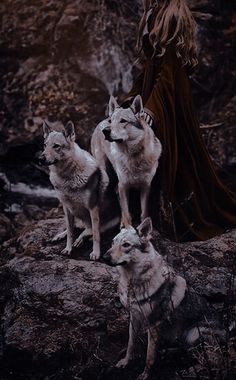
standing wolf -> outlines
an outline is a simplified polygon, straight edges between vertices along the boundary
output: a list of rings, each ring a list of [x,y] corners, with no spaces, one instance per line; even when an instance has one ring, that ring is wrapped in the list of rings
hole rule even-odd
[[[152,224],[150,218],[146,218],[136,230],[130,226],[122,230],[113,240],[112,246],[103,257],[105,262],[112,266],[116,266],[120,276],[118,288],[121,302],[130,311],[129,338],[128,345],[125,357],[118,362],[116,366],[120,368],[126,367],[130,360],[134,358],[136,349],[135,341],[143,329],[148,331],[148,343],[146,359],[146,365],[143,373],[139,376],[139,380],[147,380],[155,360],[156,346],[161,337],[175,344],[182,341],[183,343],[192,344],[199,338],[201,332],[209,328],[209,321],[213,319],[210,311],[204,300],[194,293],[190,293],[188,289],[184,278],[176,274],[173,268],[169,266],[162,256],[157,252],[151,242]]]
[[[45,148],[40,157],[41,163],[50,166],[50,180],[56,191],[57,195],[63,206],[66,220],[66,230],[61,234],[56,235],[53,241],[57,241],[66,236],[67,236],[67,243],[63,253],[70,254],[72,248],[72,244],[76,246],[80,245],[85,236],[93,235],[93,250],[89,258],[97,260],[100,256],[100,220],[99,209],[109,182],[106,172],[98,167],[93,157],[86,151],[81,149],[75,142],[75,133],[73,124],[71,121],[66,124],[64,131],[60,132],[54,131],[45,121],[43,125]],[[84,223],[86,227],[79,237],[73,242],[74,217],[80,218]]]
[[[100,123],[94,131],[91,142],[91,147],[92,153],[100,165],[105,168],[107,159],[110,161],[118,177],[118,188],[122,217],[121,222],[121,226],[127,226],[132,224],[129,209],[128,201],[130,188],[136,188],[140,189],[141,206],[141,220],[144,220],[148,215],[148,203],[151,183],[158,166],[158,162],[161,152],[161,143],[155,136],[153,131],[145,120],[144,115],[144,111],[141,97],[138,94],[135,98],[131,106],[126,109],[120,107],[112,95],[109,102],[109,118]]]

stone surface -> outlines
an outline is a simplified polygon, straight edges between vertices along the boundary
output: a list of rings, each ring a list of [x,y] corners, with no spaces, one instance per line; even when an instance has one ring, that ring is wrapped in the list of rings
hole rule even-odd
[[[212,303],[223,301],[227,296],[231,286],[232,295],[236,291],[235,284],[230,284],[236,273],[235,264],[236,266],[236,230],[233,230],[223,235],[218,236],[209,240],[201,242],[195,242],[180,244],[171,243],[168,241],[164,242],[160,236],[153,237],[160,250],[163,250],[163,245],[165,254],[168,260],[186,279],[189,285],[195,289],[198,293],[211,300]]]
[[[5,242],[0,255],[0,277],[1,291],[0,302],[2,331],[0,348],[0,358],[2,357],[2,374],[8,379],[9,373],[17,374],[27,379],[40,379],[44,376],[54,376],[58,379],[70,378],[93,379],[121,379],[125,377],[133,379],[142,368],[144,355],[127,370],[117,371],[111,368],[119,357],[121,350],[125,348],[128,335],[128,315],[119,302],[117,291],[117,272],[101,262],[93,262],[88,260],[91,244],[87,243],[68,258],[60,254],[65,242],[54,244],[49,243],[55,233],[64,227],[63,218],[55,218],[32,223],[21,232],[20,236]],[[232,231],[208,241],[178,244],[163,240],[156,231],[152,239],[158,250],[178,272],[182,274],[193,289],[216,308],[216,316],[220,315],[227,323],[226,327],[232,326],[236,313],[235,305],[236,231]],[[103,253],[110,245],[113,234],[103,236],[102,245]],[[166,376],[166,369],[162,368],[170,353],[162,351],[161,376]],[[175,356],[171,355],[173,369],[177,364]],[[174,380],[174,370],[167,375]],[[206,375],[201,365],[198,372]],[[198,348],[199,361],[203,354]]]
[[[14,233],[14,228],[12,225],[11,221],[6,215],[2,214],[0,214],[0,243],[4,241],[9,239]]]
[[[123,3],[109,0],[89,1],[67,0],[69,1],[44,0],[40,2],[21,0],[2,0],[0,10],[1,25],[0,34],[1,69],[0,74],[2,85],[0,117],[1,145],[0,154],[3,155],[11,147],[37,141],[41,133],[42,118],[64,121],[70,118],[75,122],[79,142],[88,148],[92,130],[103,117],[108,98],[110,93],[124,95],[130,87],[137,68],[134,63],[136,58],[135,43],[138,22],[142,9],[142,2],[129,0]],[[227,104],[234,93],[234,33],[235,27],[234,8],[230,1],[225,4],[194,0],[189,2],[199,25],[198,39],[199,43],[199,66],[192,78],[195,100],[201,120],[205,123],[214,120],[214,113]],[[226,91],[225,83],[229,84]]]
[[[137,6],[130,2],[118,6],[112,2],[96,1],[78,1],[72,0],[66,1],[46,0],[39,2],[14,0],[1,2],[0,15],[2,21],[0,33],[1,69],[0,75],[3,83],[3,92],[1,98],[1,113],[0,128],[2,135],[1,155],[13,145],[25,144],[41,134],[42,118],[64,121],[70,118],[75,122],[79,141],[85,146],[88,146],[88,140],[94,127],[104,117],[105,105],[108,100],[108,95],[120,89],[127,91],[131,84],[132,78],[132,69],[133,49],[128,53],[134,43],[138,17]]]

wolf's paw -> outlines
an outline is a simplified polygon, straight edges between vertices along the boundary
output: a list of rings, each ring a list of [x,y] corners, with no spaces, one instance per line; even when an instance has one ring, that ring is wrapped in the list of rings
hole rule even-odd
[[[62,255],[69,256],[71,253],[72,252],[72,248],[66,247],[61,251]]]
[[[90,259],[93,260],[98,260],[100,257],[100,252],[98,251],[92,251],[90,254]]]
[[[122,359],[116,364],[117,369],[118,368],[123,368],[127,367],[127,366],[129,362],[129,358],[126,357]]]
[[[64,239],[67,235],[67,230],[65,230],[61,233],[59,233],[55,235],[52,239],[52,241],[53,243],[58,242]]]

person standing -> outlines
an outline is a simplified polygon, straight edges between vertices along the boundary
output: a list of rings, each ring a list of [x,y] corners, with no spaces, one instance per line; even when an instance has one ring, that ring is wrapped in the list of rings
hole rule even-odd
[[[216,173],[202,138],[198,119],[193,104],[189,76],[197,64],[196,25],[190,10],[184,0],[144,0],[144,12],[140,22],[137,42],[140,60],[143,68],[122,105],[127,106],[137,94],[141,94],[145,108],[145,117],[162,143],[163,152],[159,171],[156,175],[152,184],[151,196],[152,202],[151,215],[157,226],[166,237],[179,241],[205,240],[222,233],[236,225],[236,198],[221,182]]]

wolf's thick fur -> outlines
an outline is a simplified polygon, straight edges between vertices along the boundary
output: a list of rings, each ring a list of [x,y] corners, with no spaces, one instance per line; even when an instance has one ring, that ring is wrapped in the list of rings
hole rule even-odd
[[[130,108],[125,109],[119,106],[114,97],[111,97],[109,103],[109,118],[100,123],[94,131],[91,142],[91,150],[99,165],[105,168],[106,164],[106,158],[110,161],[118,177],[118,187],[122,217],[121,224],[123,226],[131,225],[131,220],[128,203],[129,192],[130,188],[136,188],[140,189],[141,208],[141,220],[144,220],[148,215],[148,202],[151,183],[158,166],[158,162],[161,152],[161,146],[160,142],[154,134],[153,130],[150,128],[144,119],[144,111],[141,97],[137,95]]]
[[[113,245],[104,256],[104,260],[110,265],[116,266],[120,276],[119,281],[119,289],[120,299],[122,303],[130,312],[129,339],[126,356],[117,363],[117,367],[125,367],[133,357],[135,352],[135,338],[137,338],[141,329],[145,328],[148,332],[148,344],[145,369],[139,379],[147,379],[155,359],[156,347],[160,335],[164,335],[173,341],[181,338],[187,343],[192,344],[199,336],[199,323],[205,318],[204,314],[203,305],[198,298],[191,300],[189,292],[184,278],[176,274],[174,270],[169,266],[161,255],[157,253],[150,241],[152,229],[151,219],[147,217],[136,230],[131,226],[122,230],[113,240]]]
[[[101,203],[109,181],[106,172],[99,168],[94,158],[86,151],[80,148],[75,142],[75,137],[74,126],[72,122],[68,122],[63,132],[53,131],[45,121],[43,126],[44,134],[45,148],[40,158],[41,162],[49,166],[50,170],[50,180],[56,191],[57,195],[63,206],[66,220],[66,231],[60,234],[56,235],[53,241],[60,240],[67,235],[67,243],[63,253],[69,254],[72,249],[72,244],[76,246],[80,245],[84,237],[92,234],[93,238],[93,250],[89,257],[97,260],[100,256],[100,221],[99,208]],[[73,244],[74,217],[81,219],[84,223],[86,228]]]

